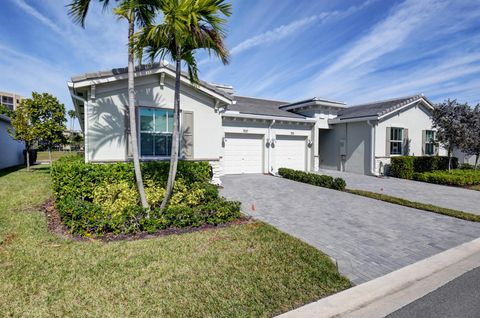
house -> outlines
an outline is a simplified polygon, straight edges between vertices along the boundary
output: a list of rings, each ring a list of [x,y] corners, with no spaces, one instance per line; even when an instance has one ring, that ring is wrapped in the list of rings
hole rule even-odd
[[[4,115],[0,114],[0,169],[6,168],[23,164],[24,160],[23,155],[23,151],[25,148],[24,143],[15,140],[9,135],[8,131],[13,129],[11,125],[10,118]]]
[[[350,107],[342,102],[318,98],[294,102],[280,101],[234,95],[233,87],[213,84],[201,81],[194,86],[183,73],[181,79],[181,158],[185,160],[196,160],[209,161],[216,177],[225,174],[252,173],[275,173],[281,167],[312,171],[324,168],[370,174],[381,174],[392,156],[406,154],[419,155],[424,154],[433,155],[439,152],[433,143],[434,133],[431,127],[430,113],[433,106],[424,96],[420,95]],[[128,161],[132,157],[128,130],[127,85],[127,68],[117,69],[74,76],[68,85],[85,139],[85,161],[92,162]],[[175,69],[166,63],[137,66],[135,86],[137,108],[139,149],[141,160],[164,160],[169,158],[171,144]]]

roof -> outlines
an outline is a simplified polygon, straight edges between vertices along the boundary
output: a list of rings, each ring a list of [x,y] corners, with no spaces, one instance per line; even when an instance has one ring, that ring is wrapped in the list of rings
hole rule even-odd
[[[370,103],[353,106],[345,108],[339,111],[338,114],[337,120],[343,120],[356,118],[373,117],[380,117],[387,114],[392,112],[406,105],[419,100],[422,99],[426,100],[430,105],[431,103],[421,94],[414,95],[403,97],[386,100],[378,101]]]
[[[292,118],[299,118],[303,119],[307,117],[297,114],[281,109],[280,106],[288,104],[288,102],[257,98],[241,96],[234,96],[237,104],[229,105],[228,110],[237,111],[241,113],[246,114],[260,115],[281,117]]]
[[[110,77],[119,75],[123,75],[128,73],[128,67],[121,68],[117,68],[109,70],[100,71],[96,72],[86,73],[79,75],[73,76],[71,79],[72,83],[75,83],[87,80],[96,80]],[[145,64],[139,65],[135,67],[135,72],[136,72],[165,69],[175,72],[175,68],[167,63],[154,63],[150,64]],[[221,88],[204,81],[199,80],[200,85],[201,85],[228,99],[232,99],[232,95],[227,93],[226,89]],[[182,72],[182,75],[187,78],[190,78],[186,72]]]
[[[303,100],[297,102],[291,103],[281,106],[281,108],[285,108],[289,110],[292,109],[299,108],[309,104],[325,105],[326,106],[344,108],[346,104],[344,102],[336,101],[318,97],[314,97],[309,99]]]

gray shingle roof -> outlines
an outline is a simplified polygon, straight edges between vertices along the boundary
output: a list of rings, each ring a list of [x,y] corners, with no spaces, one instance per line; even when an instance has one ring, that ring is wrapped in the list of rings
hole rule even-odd
[[[408,104],[425,97],[421,94],[387,100],[380,101],[348,107],[339,111],[337,119],[341,120],[367,117],[382,116],[391,112],[407,104]]]
[[[71,80],[73,83],[78,82],[85,80],[98,79],[109,77],[117,75],[126,74],[128,70],[127,66],[122,68],[118,68],[107,70],[83,74],[71,77]],[[147,64],[139,65],[135,67],[135,71],[158,70],[156,69],[166,68],[174,72],[175,72],[175,68],[172,65],[160,63],[154,63],[152,64]],[[211,84],[204,81],[200,80],[200,84],[205,87],[229,99],[232,99],[232,95],[227,93],[225,89],[221,89]],[[182,75],[188,79],[188,75],[186,72],[182,72]]]
[[[280,109],[280,106],[288,104],[288,102],[271,100],[256,98],[240,96],[234,96],[236,103],[228,107],[228,110],[237,111],[241,113],[259,115],[274,116],[292,118],[306,118],[304,116]]]

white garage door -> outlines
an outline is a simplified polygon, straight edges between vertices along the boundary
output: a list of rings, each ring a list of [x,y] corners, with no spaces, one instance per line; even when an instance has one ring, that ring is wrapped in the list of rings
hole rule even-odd
[[[258,173],[263,173],[263,150],[264,146],[263,141],[263,135],[245,134],[227,134],[225,136],[224,174]]]
[[[279,136],[277,135],[276,139],[277,141],[275,145],[275,160],[277,169],[282,167],[299,170],[306,170],[306,137],[298,136]]]

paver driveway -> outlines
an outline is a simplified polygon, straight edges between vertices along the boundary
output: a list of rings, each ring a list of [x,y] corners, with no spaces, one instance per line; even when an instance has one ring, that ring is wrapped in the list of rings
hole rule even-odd
[[[335,177],[341,177],[346,180],[348,189],[356,189],[385,194],[409,200],[458,210],[471,213],[480,214],[480,191],[471,190],[455,187],[446,186],[396,178],[388,177],[375,177],[351,173],[328,170],[321,170],[317,173],[329,175]]]
[[[259,175],[230,175],[222,177],[223,184],[222,195],[242,202],[243,211],[284,231],[318,248],[337,260],[340,271],[356,284],[375,278],[480,236],[480,224],[391,204],[338,191],[326,189],[271,176]],[[256,208],[252,212],[252,203]]]

